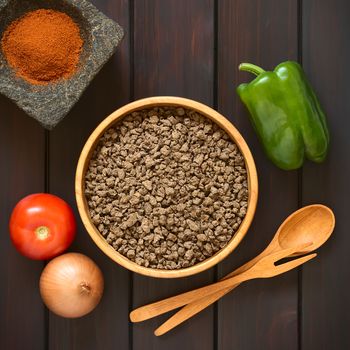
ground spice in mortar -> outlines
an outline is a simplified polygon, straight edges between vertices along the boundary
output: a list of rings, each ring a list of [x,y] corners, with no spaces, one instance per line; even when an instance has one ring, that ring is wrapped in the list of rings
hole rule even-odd
[[[111,246],[124,256],[142,266],[166,270],[178,269],[191,266],[208,258],[227,245],[241,224],[246,214],[248,203],[248,186],[247,173],[243,156],[237,146],[223,129],[197,112],[179,107],[157,107],[149,109],[133,112],[104,133],[91,159],[86,176],[85,192],[92,221]]]
[[[34,84],[47,84],[53,81],[63,78],[68,78],[73,75],[77,68],[82,50],[83,43],[78,25],[73,20],[70,16],[62,12],[49,9],[40,9],[28,13],[10,24],[5,31],[1,41],[2,50],[8,62],[16,71],[17,75]]]

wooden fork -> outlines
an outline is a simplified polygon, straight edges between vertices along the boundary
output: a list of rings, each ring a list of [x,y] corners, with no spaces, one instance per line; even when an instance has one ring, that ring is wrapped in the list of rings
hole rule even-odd
[[[230,288],[234,285],[249,280],[257,278],[268,278],[276,276],[295,268],[314,258],[318,254],[311,254],[285,263],[277,266],[274,264],[278,261],[304,248],[310,244],[282,250],[267,256],[258,261],[251,268],[240,274],[215,283],[210,285],[177,295],[160,301],[143,306],[134,310],[130,314],[130,320],[133,322],[138,322],[146,320],[162,314],[217,292],[223,290]],[[165,333],[167,329],[162,329],[163,333]],[[170,323],[167,327],[171,327]]]

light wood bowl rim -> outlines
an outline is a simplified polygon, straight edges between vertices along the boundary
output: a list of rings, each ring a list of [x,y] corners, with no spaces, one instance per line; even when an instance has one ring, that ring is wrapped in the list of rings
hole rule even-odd
[[[230,121],[213,109],[201,103],[186,98],[170,96],[159,96],[141,99],[123,106],[115,111],[101,122],[92,133],[86,142],[80,155],[76,170],[75,187],[76,200],[79,212],[83,223],[88,233],[95,243],[106,255],[119,264],[132,271],[147,276],[162,278],[176,278],[188,276],[199,273],[212,267],[228,256],[238,245],[246,234],[253,219],[256,209],[258,194],[258,182],[256,169],[254,160],[248,146],[243,138],[236,128],[232,125]],[[164,270],[142,267],[125,257],[110,246],[91,221],[84,193],[84,181],[85,173],[91,157],[92,153],[102,134],[119,119],[132,112],[138,110],[158,106],[167,106],[180,106],[197,111],[212,120],[225,130],[237,145],[244,156],[248,177],[248,203],[246,215],[239,228],[226,246],[211,257],[191,267],[175,270]]]

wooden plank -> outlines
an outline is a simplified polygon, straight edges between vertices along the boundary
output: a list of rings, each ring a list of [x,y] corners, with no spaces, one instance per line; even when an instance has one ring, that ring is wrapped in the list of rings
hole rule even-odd
[[[219,265],[219,274],[224,275],[256,255],[269,243],[280,223],[293,211],[298,208],[298,172],[285,172],[278,169],[267,160],[248,119],[247,113],[234,90],[242,82],[250,81],[254,78],[246,73],[238,73],[238,65],[242,62],[256,63],[269,70],[282,61],[289,59],[298,59],[298,18],[297,0],[268,0],[264,1],[220,0],[218,4],[218,109],[236,125],[243,135],[251,149],[256,162],[259,180],[259,203],[253,224],[245,239],[233,254]],[[298,276],[296,271],[272,280],[250,282],[225,297],[218,304],[218,349],[238,349],[242,350],[261,349],[289,349],[294,350],[298,348]]]
[[[135,98],[157,95],[176,95],[196,99],[209,105],[213,105],[214,53],[214,2],[210,0],[139,0],[135,2],[134,29],[134,86]],[[213,343],[213,310],[207,310],[198,317],[184,324],[165,336],[157,338],[153,335],[153,331],[167,316],[134,325],[133,334],[133,346],[134,350],[149,349],[212,349]],[[214,276],[212,270],[196,276],[179,280],[165,280],[155,279],[134,275],[134,294],[133,301],[134,307],[210,282]]]
[[[88,136],[98,123],[119,107],[130,100],[129,25],[129,4],[127,0],[96,0],[92,2],[108,16],[117,21],[124,29],[126,34],[116,53],[95,79],[69,115],[50,134],[50,192],[59,195],[68,201],[75,208],[76,217],[79,217],[76,208],[74,192],[74,179],[76,166],[80,152]],[[130,276],[127,271],[114,263],[97,248],[88,235],[79,218],[77,238],[71,250],[81,252],[95,260],[102,270],[105,278],[105,291],[100,305],[89,315],[80,319],[68,320],[50,314],[49,325],[49,349],[92,349],[129,349],[129,340],[128,314],[129,308],[129,284]]]
[[[319,202],[330,206],[335,212],[337,222],[334,235],[324,248],[320,250],[318,258],[313,262],[303,268],[302,279],[302,350],[350,349],[350,335],[349,331],[350,317],[350,301],[348,294],[350,287],[349,271],[350,257],[348,250],[350,243],[349,229],[350,220],[347,203],[350,193],[349,187],[350,167],[349,157],[350,141],[349,135],[350,121],[348,117],[350,112],[349,87],[350,72],[346,68],[350,59],[350,48],[349,41],[350,29],[349,25],[350,3],[345,0],[328,1],[324,0],[303,1],[303,64],[307,74],[319,97],[328,117],[331,139],[330,152],[327,161],[321,165],[308,163],[304,168],[303,177],[303,200],[304,204]]]
[[[44,191],[45,175],[45,141],[43,128],[33,119],[23,113],[4,97],[0,95],[0,160],[2,165],[0,176],[0,189],[1,193],[0,210],[1,233],[0,238],[0,277],[1,281],[0,294],[0,349],[36,349],[40,350],[45,348],[45,320],[44,307],[40,298],[38,281],[44,263],[30,260],[22,256],[16,251],[9,238],[8,223],[12,209],[20,199],[29,194]]]

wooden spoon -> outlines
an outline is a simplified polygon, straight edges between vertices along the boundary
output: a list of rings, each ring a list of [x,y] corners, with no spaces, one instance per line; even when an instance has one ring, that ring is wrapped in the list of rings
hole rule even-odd
[[[224,277],[223,279],[230,278],[247,270],[253,266],[256,262],[272,253],[288,248],[299,246],[308,242],[313,242],[304,252],[299,252],[299,255],[313,251],[318,248],[326,242],[332,233],[335,225],[335,218],[331,209],[325,206],[318,204],[304,207],[293,213],[283,222],[277,231],[272,241],[264,251],[256,257],[239,268]],[[234,286],[217,292],[190,303],[184,307],[170,318],[158,328],[154,333],[158,336],[164,334],[170,330],[199,312],[218,300],[240,284]]]

